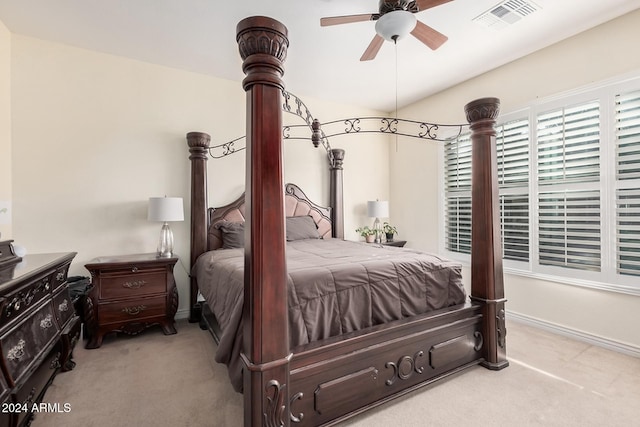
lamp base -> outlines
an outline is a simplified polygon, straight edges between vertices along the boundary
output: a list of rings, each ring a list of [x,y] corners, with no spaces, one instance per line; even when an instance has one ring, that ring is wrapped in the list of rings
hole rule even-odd
[[[164,222],[161,231],[158,245],[157,250],[157,256],[161,258],[169,258],[173,256],[173,234],[168,223],[169,222]]]
[[[373,225],[373,229],[375,230],[375,238],[374,243],[378,244],[382,243],[382,229],[381,224],[379,218],[376,218]]]

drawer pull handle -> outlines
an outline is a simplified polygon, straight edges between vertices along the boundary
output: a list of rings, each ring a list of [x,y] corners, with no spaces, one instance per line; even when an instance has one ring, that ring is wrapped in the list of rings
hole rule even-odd
[[[137,273],[139,271],[138,267],[135,267],[135,266],[131,268],[131,272],[133,273]]]
[[[64,281],[65,275],[65,273],[63,272],[58,272],[56,276],[56,280],[61,282]]]
[[[47,314],[44,319],[40,322],[40,325],[41,329],[47,329],[53,326],[52,317],[52,315],[51,314]]]
[[[145,285],[147,281],[143,280],[138,280],[136,281],[125,282],[121,285],[124,287],[130,289],[138,289]]]
[[[15,346],[8,351],[7,355],[7,359],[13,361],[15,360],[20,361],[25,354],[24,349],[25,344],[26,346],[26,342],[22,339],[21,339],[16,346]]]
[[[61,312],[65,312],[68,311],[69,307],[69,305],[67,299],[64,299],[62,303],[58,306],[58,310]]]
[[[137,305],[139,306],[130,307],[126,307],[122,309],[122,312],[126,313],[133,316],[137,315],[144,311],[147,307],[144,305]]]

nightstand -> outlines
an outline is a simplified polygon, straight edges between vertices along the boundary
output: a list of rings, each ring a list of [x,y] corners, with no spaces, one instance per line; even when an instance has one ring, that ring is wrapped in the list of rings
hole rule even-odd
[[[382,242],[382,245],[389,246],[400,247],[404,247],[407,242],[408,241],[402,240],[395,240],[391,241],[388,241]]]
[[[154,325],[160,325],[165,334],[175,334],[174,319],[178,304],[178,294],[173,273],[174,266],[179,258],[158,258],[155,253],[96,258],[84,266],[91,272],[93,286],[85,302],[84,312],[87,331],[89,338],[86,348],[91,349],[100,347],[105,334],[115,332],[135,335]]]

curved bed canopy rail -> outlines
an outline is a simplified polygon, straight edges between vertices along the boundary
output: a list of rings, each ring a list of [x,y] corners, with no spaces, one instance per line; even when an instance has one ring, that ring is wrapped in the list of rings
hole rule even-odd
[[[282,104],[282,111],[295,115],[305,121],[305,125],[288,125],[282,127],[282,135],[283,139],[291,140],[295,139],[306,140],[311,140],[315,148],[322,145],[327,153],[329,161],[330,167],[334,167],[334,151],[330,145],[329,141],[321,127],[319,120],[313,117],[310,111],[301,99],[283,88],[282,95],[284,101]],[[217,159],[245,150],[247,145],[236,147],[236,142],[246,139],[245,135],[224,143],[208,147],[209,154],[212,158]],[[296,129],[300,127],[308,127],[312,132],[310,137],[293,136],[290,129]]]

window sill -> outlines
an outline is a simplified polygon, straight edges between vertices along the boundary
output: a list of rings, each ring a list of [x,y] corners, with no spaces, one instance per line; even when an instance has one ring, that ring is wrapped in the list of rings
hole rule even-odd
[[[598,281],[581,279],[573,277],[567,277],[545,273],[528,271],[521,268],[505,265],[507,262],[503,261],[503,270],[505,274],[523,277],[535,280],[552,282],[564,285],[574,286],[588,289],[611,292],[635,296],[640,296],[640,287],[628,285],[620,284],[603,283]],[[447,258],[461,263],[463,267],[470,269],[471,267],[470,257],[445,251]]]

